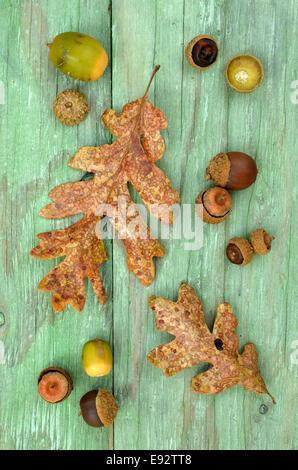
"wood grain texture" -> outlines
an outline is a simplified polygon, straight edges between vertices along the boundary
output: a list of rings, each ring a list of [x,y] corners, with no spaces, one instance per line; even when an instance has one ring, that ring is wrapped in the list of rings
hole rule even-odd
[[[291,100],[291,83],[298,78],[296,29],[298,25],[297,1],[280,2],[276,0],[213,0],[73,0],[70,6],[56,0],[2,0],[0,8],[0,79],[5,89],[5,103],[0,105],[1,221],[0,350],[0,449],[294,449],[297,445],[297,416],[295,409],[297,366],[291,357],[297,334],[297,218],[295,208],[297,200],[297,106]],[[167,255],[156,262],[156,279],[150,287],[144,288],[127,269],[124,249],[119,241],[106,243],[109,259],[101,270],[110,301],[102,308],[88,284],[85,309],[79,314],[69,307],[60,315],[52,312],[50,295],[36,292],[37,283],[55,263],[30,259],[28,253],[37,241],[35,235],[39,232],[67,226],[66,221],[52,221],[40,218],[37,213],[48,201],[47,192],[62,182],[79,180],[83,173],[68,168],[67,161],[80,146],[111,142],[111,137],[98,117],[111,105],[118,113],[125,103],[142,96],[155,64],[162,65],[150,89],[149,98],[168,118],[168,127],[163,133],[167,150],[158,164],[181,194],[181,203],[193,203],[200,190],[205,187],[204,172],[210,158],[220,151],[241,150],[256,158],[260,173],[256,183],[245,191],[232,194],[233,214],[224,224],[204,227],[204,247],[199,251],[185,251],[184,240],[163,240]],[[246,342],[254,342],[259,353],[259,369],[278,405],[273,406],[267,397],[235,387],[215,397],[195,395],[190,388],[190,380],[202,367],[194,367],[168,379],[145,361],[146,354],[157,345],[168,342],[171,336],[155,329],[154,316],[148,305],[148,297],[153,294],[176,300],[181,279],[193,286],[203,303],[208,324],[212,326],[217,304],[225,300],[231,303],[239,323],[240,349]],[[89,84],[74,81],[58,72],[49,61],[45,43],[61,32],[70,30],[91,34],[103,44],[110,58],[109,66],[100,81]],[[114,427],[97,430],[87,427],[78,416],[80,395],[95,387],[105,387],[114,391],[120,410]],[[238,94],[226,87],[223,68],[230,57],[241,52],[255,54],[265,66],[264,84],[251,95]],[[228,263],[225,257],[225,244],[231,236],[247,236],[256,227],[263,227],[276,237],[270,256],[255,258],[251,264],[242,269]],[[68,400],[56,407],[41,401],[37,395],[36,382],[40,370],[54,364],[67,368],[74,380],[75,388]],[[52,103],[57,93],[69,87],[85,92],[92,110],[86,121],[74,128],[65,128],[53,117]],[[88,379],[81,366],[81,347],[91,337],[99,337],[113,344],[115,360],[113,372],[104,379]],[[189,66],[184,55],[185,45],[200,32],[213,35],[218,40],[220,55],[215,67],[200,73]],[[269,408],[265,415],[258,411],[263,403]],[[140,202],[138,195],[131,191],[134,200]]]

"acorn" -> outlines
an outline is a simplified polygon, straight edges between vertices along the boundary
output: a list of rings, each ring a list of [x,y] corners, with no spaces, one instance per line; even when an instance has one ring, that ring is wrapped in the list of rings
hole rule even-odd
[[[42,399],[49,403],[54,404],[59,403],[65,400],[70,394],[73,389],[73,384],[72,380],[70,376],[65,370],[58,367],[49,367],[41,372],[38,379],[38,391]]]
[[[217,59],[218,55],[218,47],[217,43],[213,37],[208,35],[199,35],[192,39],[187,46],[185,52],[186,57],[188,61],[191,66],[197,69],[205,69],[209,68],[214,65]]]
[[[231,58],[228,62],[225,69],[225,77],[228,84],[232,89],[240,93],[249,93],[253,91],[262,84],[264,77],[264,70],[260,60],[252,55],[248,54],[240,54]]]
[[[84,81],[94,81],[100,78],[106,69],[108,62],[108,56],[103,46],[95,39],[79,32],[65,32],[56,36],[52,43],[46,43],[50,50],[49,51],[49,58],[58,70],[70,77]]]
[[[114,422],[119,408],[115,402],[114,397],[112,393],[103,389],[99,390],[93,390],[88,392],[81,398],[80,403],[81,413],[78,415],[82,415],[85,422],[90,426],[95,427],[110,426]]]
[[[254,254],[260,255],[264,255],[269,253],[271,249],[271,243],[274,238],[269,235],[263,228],[254,230],[250,235],[249,241],[243,238],[236,237],[229,240],[226,250],[226,254],[229,261],[240,266],[243,266],[251,262]]]
[[[240,190],[245,189],[255,182],[257,176],[258,170],[254,159],[245,153],[239,152],[228,152],[226,153],[220,153],[211,159],[207,168],[205,178],[207,181],[212,180],[216,185],[233,190]]]
[[[64,91],[57,96],[53,104],[53,110],[56,117],[62,124],[70,126],[78,124],[84,120],[87,116],[89,112],[89,107],[87,99],[83,94],[75,90],[68,89]]]
[[[253,247],[255,253],[259,255],[259,256],[268,254],[271,250],[271,243],[275,238],[276,237],[272,237],[262,228],[254,230],[251,234],[249,238],[250,242]]]
[[[231,213],[232,200],[229,193],[224,189],[220,187],[213,187],[201,191],[195,200],[196,204],[203,204],[203,221],[207,223],[213,224],[217,224],[225,220]],[[201,217],[199,210],[197,210],[198,215]]]
[[[241,266],[243,266],[251,262],[254,254],[254,251],[249,241],[243,238],[236,237],[229,240],[226,250],[227,257],[232,263]]]
[[[110,346],[106,342],[96,338],[89,341],[83,346],[82,355],[82,362],[86,373],[91,377],[98,377],[107,375],[111,371],[113,364],[113,355]]]

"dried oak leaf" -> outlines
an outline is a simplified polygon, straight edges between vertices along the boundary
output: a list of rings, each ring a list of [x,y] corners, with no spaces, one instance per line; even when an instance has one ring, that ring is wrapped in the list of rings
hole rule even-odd
[[[88,276],[100,302],[104,304],[107,298],[99,272],[100,265],[107,259],[99,222],[102,216],[107,215],[115,229],[121,237],[127,253],[128,269],[136,274],[142,284],[148,285],[154,280],[154,266],[152,258],[164,256],[164,248],[151,234],[130,196],[128,182],[138,191],[145,205],[151,213],[165,223],[172,223],[171,206],[179,201],[179,194],[172,189],[169,179],[154,163],[164,154],[164,143],[159,130],[167,128],[167,120],[163,113],[151,104],[148,98],[148,92],[152,79],[159,67],[158,65],[153,73],[144,96],[124,106],[121,113],[117,115],[113,109],[107,109],[102,116],[103,123],[117,139],[114,143],[95,147],[82,147],[69,161],[69,167],[95,174],[93,180],[62,184],[51,191],[49,195],[54,202],[43,208],[40,213],[43,218],[58,219],[84,213],[83,219],[66,229],[39,234],[40,244],[29,253],[34,257],[42,259],[50,259],[65,256],[64,260],[47,274],[37,288],[42,291],[54,292],[52,303],[54,309],[61,312],[69,302],[78,312],[83,309],[85,301],[85,291],[84,280]]]
[[[207,371],[197,375],[192,379],[191,388],[195,393],[208,394],[217,394],[235,385],[242,385],[245,389],[253,391],[259,394],[267,394],[275,404],[274,398],[268,392],[257,367],[258,354],[252,343],[245,344],[242,355],[238,354],[238,337],[234,331],[238,323],[233,313],[230,303],[220,303],[217,308],[217,316],[211,333],[205,321],[203,309],[201,302],[191,287],[185,283],[181,283],[178,300],[174,302],[160,297],[153,296],[149,298],[149,304],[156,317],[156,329],[168,332],[177,337],[170,343],[159,346],[150,352],[147,356],[147,360],[156,367],[160,367],[167,377],[175,374],[183,369],[202,362],[210,363],[214,366]]]

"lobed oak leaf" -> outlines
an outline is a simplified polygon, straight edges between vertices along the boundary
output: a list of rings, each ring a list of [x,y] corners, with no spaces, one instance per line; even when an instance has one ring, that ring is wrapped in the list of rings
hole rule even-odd
[[[186,368],[202,362],[212,364],[212,368],[195,376],[192,380],[191,387],[195,393],[206,394],[217,394],[235,385],[242,385],[245,389],[253,391],[259,394],[267,394],[275,404],[274,399],[269,393],[257,367],[258,355],[253,344],[246,344],[242,354],[238,354],[238,337],[234,331],[238,323],[233,313],[230,303],[220,303],[217,308],[217,316],[211,333],[205,321],[204,314],[201,302],[191,287],[185,283],[181,283],[178,300],[174,302],[160,297],[153,296],[149,298],[149,304],[156,317],[156,329],[168,332],[176,337],[172,342],[157,347],[147,355],[147,361],[157,367],[161,368],[166,376],[171,376]]]
[[[41,259],[50,259],[65,256],[64,260],[47,274],[38,285],[39,290],[45,292],[54,292],[52,300],[52,307],[58,312],[62,311],[70,302],[71,306],[80,312],[83,309],[85,301],[85,288],[84,281],[87,276],[90,280],[94,291],[99,301],[103,304],[106,302],[107,298],[99,272],[100,265],[107,260],[107,257],[103,241],[95,235],[94,229],[97,222],[97,218],[92,216],[85,216],[81,221],[65,229],[38,234],[38,238],[41,243],[31,251],[31,256]]]
[[[44,207],[39,214],[44,218],[59,219],[82,213],[83,219],[66,229],[39,234],[40,244],[30,252],[33,257],[47,259],[65,256],[64,260],[56,267],[39,283],[38,290],[54,292],[52,304],[55,311],[62,311],[69,302],[78,311],[83,310],[85,299],[84,279],[88,276],[100,302],[104,304],[107,299],[99,272],[100,266],[107,258],[101,235],[100,220],[106,214],[122,240],[126,250],[128,269],[136,274],[141,283],[147,286],[153,281],[155,275],[153,258],[164,256],[164,250],[160,243],[154,238],[131,198],[128,188],[129,181],[139,193],[147,209],[164,223],[172,223],[172,214],[170,207],[179,201],[179,195],[171,186],[169,179],[154,163],[163,156],[165,146],[159,130],[167,128],[167,120],[163,113],[151,104],[148,98],[148,91],[153,78],[160,66],[156,66],[143,97],[125,105],[119,115],[112,109],[106,110],[101,118],[110,132],[118,138],[114,142],[97,147],[83,147],[70,159],[68,165],[75,169],[95,174],[92,180],[63,184],[53,189],[49,194],[53,202]]]

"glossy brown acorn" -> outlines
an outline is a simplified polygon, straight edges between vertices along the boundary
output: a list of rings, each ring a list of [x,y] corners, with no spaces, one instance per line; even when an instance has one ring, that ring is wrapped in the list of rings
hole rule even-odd
[[[98,391],[99,390],[92,390],[87,393],[81,398],[80,402],[80,406],[83,418],[86,423],[91,426],[96,427],[100,427],[104,426],[104,425],[100,419],[96,408],[96,399]]]
[[[89,426],[96,427],[108,426],[112,424],[116,417],[119,407],[116,405],[114,397],[112,393],[103,389],[98,390],[94,390],[90,391],[83,396],[80,401],[81,414],[84,420]]]
[[[246,154],[241,152],[229,152],[225,153],[220,153],[213,157],[209,164],[208,168],[206,170],[205,180],[212,180],[216,185],[233,190],[240,190],[245,189],[255,182],[258,171],[256,164],[253,158]]]
[[[232,202],[230,195],[226,190],[220,187],[213,187],[204,190],[200,192],[196,199],[196,204],[203,204],[203,221],[211,224],[215,224],[219,223],[223,221],[231,214],[231,210]],[[198,210],[198,214],[201,218],[201,215]]]

